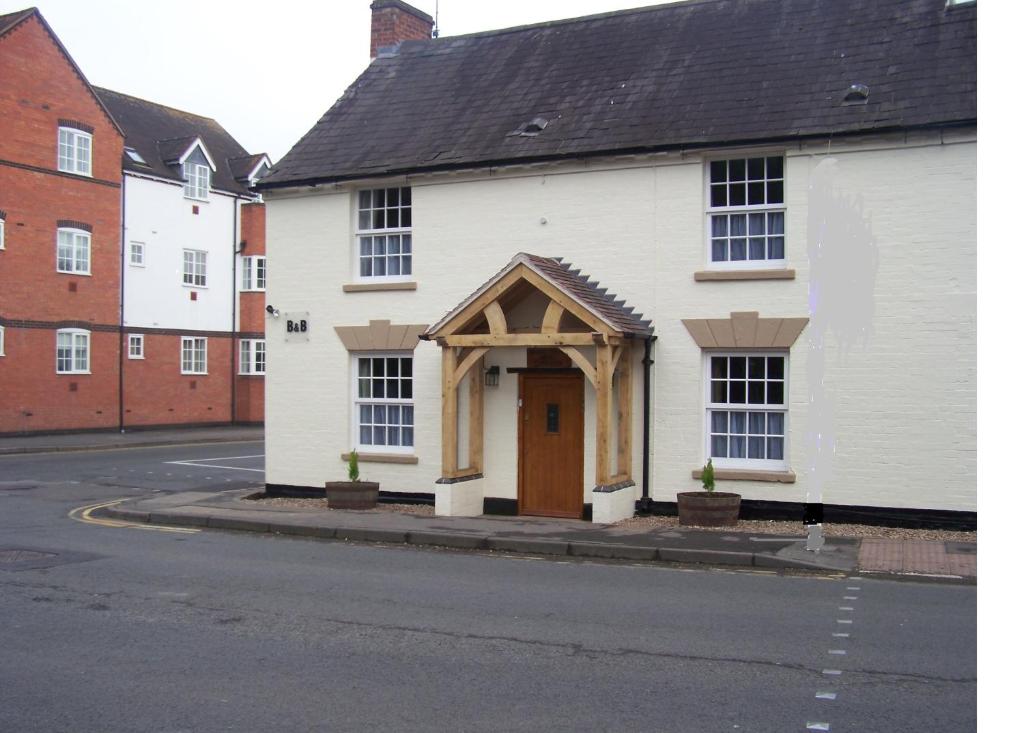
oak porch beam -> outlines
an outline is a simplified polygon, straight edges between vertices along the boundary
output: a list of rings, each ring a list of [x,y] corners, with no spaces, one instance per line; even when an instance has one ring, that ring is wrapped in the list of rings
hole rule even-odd
[[[483,473],[484,400],[484,373],[482,360],[478,360],[473,366],[469,374],[469,468],[475,473]]]
[[[596,333],[558,333],[552,334],[532,333],[530,334],[505,334],[501,335],[485,334],[454,335],[445,337],[444,341],[448,346],[471,347],[488,347],[511,346],[534,347],[589,346],[595,344],[595,338],[605,339],[609,343],[619,344],[621,340],[616,337],[606,337],[602,334]]]
[[[458,397],[457,386],[455,382],[456,360],[456,350],[451,347],[442,347],[442,414],[441,418],[442,466],[442,478],[454,478],[458,469]]]
[[[484,309],[484,314],[487,320],[489,329],[491,334],[497,335],[508,334],[508,329],[504,312],[500,304],[497,300],[492,300]]]
[[[560,350],[568,356],[581,370],[591,384],[596,386],[597,377],[595,368],[579,349],[574,347],[560,347]]]
[[[541,332],[545,334],[559,333],[562,318],[566,309],[553,299],[549,301],[543,318]]]
[[[595,389],[596,395],[596,483],[600,486],[609,484],[611,476],[610,461],[611,455],[610,444],[612,413],[612,346],[596,346],[597,360]]]
[[[491,349],[488,347],[479,347],[471,350],[463,352],[461,360],[458,361],[454,374],[454,385],[456,389],[463,379],[478,362],[482,365],[481,358]]]
[[[620,358],[618,364],[618,410],[617,473],[625,476],[626,480],[632,480],[632,458],[633,398],[632,394],[633,380],[633,357],[631,345],[625,343],[620,349]]]

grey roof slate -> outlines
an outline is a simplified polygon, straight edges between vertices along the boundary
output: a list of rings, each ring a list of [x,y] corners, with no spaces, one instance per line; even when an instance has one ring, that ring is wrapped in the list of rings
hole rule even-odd
[[[244,195],[250,193],[246,183],[235,179],[230,160],[250,155],[216,120],[94,86],[95,91],[125,132],[125,148],[134,148],[147,164],[139,164],[125,154],[122,165],[125,170],[179,181],[183,180],[182,167],[168,162],[178,160],[199,136],[213,159],[216,171],[211,171],[211,187]]]
[[[520,252],[497,273],[451,310],[440,320],[426,331],[425,336],[432,337],[445,323],[471,303],[492,285],[519,264],[524,264],[571,298],[585,307],[614,329],[623,333],[645,336],[653,333],[652,323],[615,296],[571,264],[565,262],[559,257],[551,258]]]
[[[946,0],[692,0],[684,2],[472,35],[404,42],[396,54],[378,58],[261,182],[259,188],[421,171],[619,153],[970,123],[976,121],[976,7],[972,4],[946,7]],[[843,98],[852,84],[868,85],[866,104],[843,104]],[[538,134],[512,134],[540,116],[549,122]]]

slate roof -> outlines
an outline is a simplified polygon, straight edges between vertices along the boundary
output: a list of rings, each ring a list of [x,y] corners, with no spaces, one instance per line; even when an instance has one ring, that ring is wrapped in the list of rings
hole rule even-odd
[[[520,264],[524,264],[617,331],[643,336],[653,334],[651,321],[645,319],[624,301],[619,299],[571,264],[563,261],[560,257],[549,258],[527,253],[518,253],[508,264],[426,331],[425,337],[432,337],[444,324],[470,304],[507,273]]]
[[[246,182],[236,181],[229,160],[251,155],[215,120],[95,86],[95,91],[125,131],[125,148],[134,148],[145,161],[145,165],[135,162],[125,154],[122,167],[127,171],[180,181],[184,179],[180,166],[167,163],[179,158],[192,144],[198,135],[212,157],[216,170],[211,170],[211,186],[216,189],[243,194],[251,194]]]
[[[976,122],[976,5],[946,6],[946,0],[692,0],[684,2],[472,35],[404,42],[393,55],[381,54],[260,184],[260,188],[395,174],[615,153],[639,152]],[[843,104],[844,97],[852,84],[868,85],[867,104]],[[549,123],[536,134],[511,134],[539,116]]]
[[[247,181],[250,175],[261,161],[267,157],[266,154],[260,153],[234,158],[230,158],[229,163],[233,177],[239,181]]]

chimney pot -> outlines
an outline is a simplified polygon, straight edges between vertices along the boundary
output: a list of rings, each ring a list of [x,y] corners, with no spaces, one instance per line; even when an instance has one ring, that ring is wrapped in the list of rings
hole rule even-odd
[[[408,40],[430,40],[435,20],[431,15],[414,7],[403,0],[374,0],[371,4],[370,55],[372,59],[385,54],[378,54],[386,47],[392,47]]]

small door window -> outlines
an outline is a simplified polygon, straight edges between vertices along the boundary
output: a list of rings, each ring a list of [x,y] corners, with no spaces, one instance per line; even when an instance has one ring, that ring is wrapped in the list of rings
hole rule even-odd
[[[559,411],[559,405],[556,403],[549,403],[546,405],[547,427],[547,433],[560,433],[559,424],[560,420]]]

